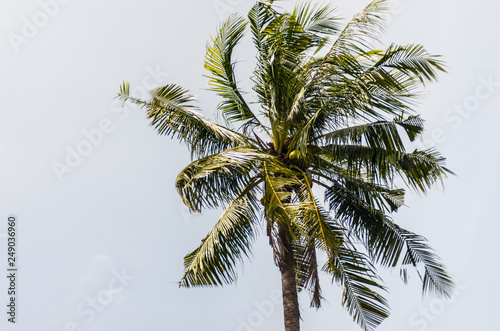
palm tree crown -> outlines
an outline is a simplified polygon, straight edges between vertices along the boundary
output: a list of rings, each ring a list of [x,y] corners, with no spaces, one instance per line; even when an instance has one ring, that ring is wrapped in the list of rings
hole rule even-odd
[[[444,167],[444,159],[435,149],[406,151],[405,144],[416,139],[423,131],[423,121],[411,108],[422,84],[436,80],[436,71],[444,71],[441,60],[427,53],[421,45],[391,45],[385,50],[374,49],[373,45],[383,27],[383,13],[387,8],[385,0],[375,0],[343,27],[334,10],[328,5],[299,4],[290,12],[279,12],[272,2],[258,1],[249,12],[248,19],[233,14],[224,22],[207,46],[205,67],[209,72],[209,87],[223,99],[217,109],[225,120],[225,125],[216,124],[200,114],[187,90],[172,84],[155,89],[150,100],[139,100],[128,95],[128,84],[124,83],[119,94],[122,98],[144,106],[158,134],[174,137],[187,144],[194,160],[177,177],[176,188],[188,208],[194,212],[222,206],[226,209],[199,246],[185,257],[185,271],[179,286],[217,286],[234,282],[237,276],[236,267],[249,254],[256,235],[262,227],[267,234],[276,264],[281,270],[286,331],[299,330],[298,292],[305,290],[311,293],[311,306],[320,307],[322,299],[319,277],[322,270],[343,288],[342,304],[364,330],[372,330],[389,315],[388,303],[380,293],[384,288],[374,266],[400,267],[403,280],[407,281],[407,266],[415,266],[423,273],[423,291],[450,296],[455,284],[443,265],[422,237],[398,226],[390,216],[403,205],[404,189],[395,186],[394,179],[402,179],[407,187],[424,193],[451,172]],[[244,99],[236,78],[233,51],[249,27],[257,52],[256,67],[252,79],[256,100],[252,105]],[[325,205],[321,204],[316,195],[317,189],[324,191]]]

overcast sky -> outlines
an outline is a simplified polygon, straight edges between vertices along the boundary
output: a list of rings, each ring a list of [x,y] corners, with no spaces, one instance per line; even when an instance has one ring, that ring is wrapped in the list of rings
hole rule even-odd
[[[133,94],[140,97],[152,87],[175,82],[196,93],[207,116],[212,117],[218,97],[206,91],[203,63],[206,42],[220,21],[233,12],[247,13],[254,1],[230,0],[155,1],[0,0],[0,187],[0,275],[7,272],[6,234],[8,214],[18,216],[17,324],[7,322],[7,277],[0,277],[0,329],[49,331],[86,330],[203,330],[266,331],[283,329],[279,272],[273,264],[271,251],[264,236],[256,242],[253,258],[245,264],[237,285],[223,288],[179,289],[176,284],[182,275],[184,255],[196,247],[217,218],[221,211],[209,211],[200,215],[189,215],[175,192],[174,181],[179,171],[191,161],[184,145],[156,134],[139,108],[121,107],[114,98],[123,80],[130,81]],[[377,330],[495,330],[500,289],[497,283],[500,268],[492,253],[500,229],[498,212],[500,176],[498,172],[500,143],[495,134],[500,124],[500,68],[498,64],[499,5],[494,0],[463,1],[397,0],[383,41],[386,48],[392,41],[400,44],[421,43],[433,54],[441,54],[449,69],[436,84],[428,85],[426,97],[417,108],[427,122],[425,135],[417,148],[436,146],[447,158],[447,165],[459,175],[445,181],[445,189],[437,188],[426,196],[408,195],[405,207],[394,218],[406,227],[426,237],[458,280],[459,290],[455,300],[446,301],[421,297],[421,283],[414,273],[409,286],[403,286],[398,270],[383,272],[392,314]],[[309,308],[307,295],[301,296],[302,330],[361,330],[340,306],[340,289],[324,276],[323,287],[327,301],[319,311]],[[237,53],[242,68],[237,78],[249,87],[248,79],[254,54],[248,38]],[[366,0],[340,0],[333,2],[343,17],[350,18],[370,2]]]

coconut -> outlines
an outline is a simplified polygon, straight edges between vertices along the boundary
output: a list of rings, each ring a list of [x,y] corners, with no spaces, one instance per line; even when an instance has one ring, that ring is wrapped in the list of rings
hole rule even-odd
[[[293,150],[289,155],[289,157],[288,155],[289,159],[298,159],[299,157],[299,152],[297,150]]]

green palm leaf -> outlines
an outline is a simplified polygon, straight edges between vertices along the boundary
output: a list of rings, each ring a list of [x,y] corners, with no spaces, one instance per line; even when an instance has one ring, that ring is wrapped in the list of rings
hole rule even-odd
[[[373,330],[386,318],[389,316],[389,309],[387,301],[375,290],[385,290],[385,288],[377,282],[377,277],[373,267],[369,262],[366,257],[352,249],[344,248],[336,252],[331,252],[329,260],[323,269],[329,273],[333,274],[334,280],[341,284],[343,288],[342,304],[348,311],[355,321],[366,331]]]
[[[406,283],[406,265],[410,264],[416,267],[420,262],[424,269],[423,289],[425,293],[435,293],[449,297],[453,294],[454,282],[439,258],[427,244],[425,238],[414,234],[398,226],[385,216],[379,205],[373,203],[373,197],[365,194],[357,195],[358,190],[346,188],[338,184],[327,190],[325,196],[330,203],[330,207],[338,217],[346,222],[346,228],[352,229],[351,233],[363,242],[373,261],[385,266],[395,267],[399,263],[403,264],[402,274]]]
[[[303,238],[295,239],[292,244],[294,248],[294,253],[297,283],[297,291],[308,290],[311,294],[311,300],[310,307],[320,308],[323,297],[322,297],[318,267],[318,264],[314,240]]]
[[[188,145],[193,156],[202,157],[210,154],[217,153],[231,147],[247,145],[252,139],[212,122],[195,110],[197,108],[191,103],[196,100],[183,88],[174,84],[170,84],[156,89],[151,92],[151,101],[144,101],[129,96],[128,89],[128,83],[124,83],[121,89],[120,97],[125,101],[129,100],[146,108],[148,118],[151,119],[151,123],[160,135],[175,137]]]
[[[202,241],[202,244],[196,249],[185,257],[184,261],[185,269],[184,275],[180,282],[180,287],[203,286],[215,286],[229,284],[235,281],[237,277],[236,263],[249,255],[251,244],[255,236],[255,228],[259,222],[255,211],[257,207],[255,197],[252,192],[256,182],[253,182],[237,197],[231,202],[212,229]]]
[[[234,67],[235,63],[232,59],[233,50],[243,36],[247,24],[243,18],[233,14],[222,24],[216,37],[212,39],[212,43],[207,46],[207,51],[205,61],[205,67],[211,74],[209,77],[209,88],[214,91],[224,99],[219,105],[218,108],[224,116],[228,122],[241,121],[244,131],[251,129],[256,126],[266,129],[251,110],[243,98],[235,78]]]
[[[299,24],[303,27],[306,32],[314,34],[335,35],[341,31],[340,16],[334,15],[335,11],[330,4],[325,5],[313,4],[310,2],[303,2],[296,5],[291,15],[294,16]]]
[[[355,173],[366,172],[371,178],[375,178],[381,182],[392,182],[394,175],[398,175],[412,188],[421,192],[425,192],[437,182],[440,181],[449,174],[454,174],[442,164],[446,161],[435,149],[430,149],[422,151],[416,150],[411,153],[396,151],[387,149],[356,145],[337,145],[334,144],[323,147],[324,155],[329,157],[333,161],[344,165],[350,172]]]
[[[181,171],[176,180],[176,187],[179,194],[188,208],[193,211],[197,212],[201,212],[202,208],[212,208],[217,207],[222,203],[230,203],[258,174],[259,165],[265,161],[273,162],[273,157],[254,148],[246,147],[236,147],[195,161]]]
[[[392,121],[381,121],[342,128],[325,134],[316,138],[315,141],[320,141],[321,145],[336,144],[350,144],[352,143],[360,145],[364,144],[370,147],[388,149],[390,150],[405,151],[404,144],[397,130],[398,126],[404,129],[412,142],[415,138],[423,132],[423,121],[417,116],[411,116],[406,119],[396,119]]]
[[[326,58],[335,53],[351,54],[359,52],[363,49],[369,49],[373,42],[378,40],[380,33],[384,30],[385,26],[384,15],[389,9],[387,1],[383,0],[374,0],[363,10],[356,14],[345,27],[338,37]]]
[[[448,298],[452,297],[456,286],[455,282],[438,256],[434,252],[426,242],[425,238],[405,230],[399,227],[395,226],[394,227],[405,243],[407,251],[403,261],[403,265],[407,265],[410,264],[416,267],[420,263],[424,265],[423,293],[437,294]],[[406,275],[406,268],[402,268],[403,275]],[[403,280],[407,280],[405,276]]]

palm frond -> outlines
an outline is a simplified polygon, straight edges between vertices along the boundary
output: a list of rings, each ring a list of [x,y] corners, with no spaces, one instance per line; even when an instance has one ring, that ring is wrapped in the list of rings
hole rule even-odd
[[[388,208],[383,203],[387,202],[395,204],[392,208],[398,208],[402,203],[402,192],[399,190],[388,190],[392,194],[387,196],[381,197],[383,191],[379,194],[369,190],[374,196],[368,195],[365,192],[367,185],[358,185],[363,181],[356,181],[355,189],[352,188],[352,184],[347,187],[336,181],[331,187],[326,189],[325,194],[325,199],[329,202],[330,208],[349,231],[349,235],[357,239],[363,244],[373,261],[383,266],[395,267],[400,259],[404,251],[404,244],[401,239],[393,229],[393,224],[383,210]]]
[[[296,190],[299,202],[296,207],[300,212],[300,220],[303,225],[302,226],[309,238],[313,239],[317,246],[323,250],[326,251],[338,249],[342,243],[342,234],[339,229],[335,226],[330,215],[328,213],[319,203],[316,199],[312,190],[312,183],[308,177],[304,172],[302,184],[299,189]]]
[[[244,35],[245,29],[247,24],[245,20],[234,13],[222,24],[217,34],[207,46],[207,51],[205,59],[205,68],[212,74],[208,76],[209,80],[209,88],[214,91],[224,99],[217,106],[228,122],[241,122],[244,133],[256,126],[260,126],[264,129],[266,129],[251,110],[244,99],[237,85],[234,70],[235,63],[232,58],[234,49]]]
[[[363,233],[363,228],[370,229],[370,221],[373,225],[377,224],[373,220],[384,216],[386,212],[390,213],[398,210],[404,204],[404,190],[400,189],[392,189],[351,177],[341,177],[336,179],[332,179],[332,185],[325,189],[325,200],[329,202],[330,208],[339,219],[349,221],[350,228],[355,232]],[[367,219],[366,224],[360,223],[361,219]]]
[[[407,274],[407,267],[410,265],[416,268],[423,266],[424,274],[422,281],[423,288],[422,289],[423,294],[430,294],[443,296],[448,298],[452,296],[455,288],[455,283],[451,275],[447,272],[446,267],[428,244],[425,238],[402,228],[386,217],[381,219],[382,226],[377,233],[373,233],[369,245],[371,254],[374,261],[384,266],[395,267],[401,263],[401,274],[404,282],[407,283],[408,279]]]
[[[401,151],[405,151],[404,144],[398,132],[397,127],[399,126],[405,130],[410,140],[413,141],[423,132],[423,120],[417,116],[411,116],[405,119],[396,119],[392,121],[383,121],[346,127],[327,133],[314,139],[314,141],[320,141],[321,145],[336,144],[356,144],[360,145],[364,144],[370,147]]]
[[[427,240],[423,237],[401,228],[394,224],[393,228],[404,242],[406,247],[406,254],[402,262],[403,264],[402,273],[406,275],[406,266],[409,265],[416,267],[421,263],[424,268],[423,288],[422,289],[423,294],[427,293],[450,298],[452,297],[456,286],[455,282],[438,256],[434,252],[432,248],[427,244]],[[406,277],[402,278],[406,281]]]
[[[294,253],[297,287],[297,291],[299,292],[305,289],[309,291],[311,295],[311,299],[310,306],[317,308],[321,307],[321,302],[323,298],[320,283],[317,258],[315,245],[313,240],[302,237],[292,242]]]
[[[264,214],[268,222],[279,222],[290,226],[292,220],[298,216],[298,211],[290,204],[292,193],[292,188],[300,185],[300,181],[295,173],[279,163],[263,162],[262,174],[265,184],[264,193],[262,198],[262,202],[264,206]]]
[[[406,76],[423,83],[427,81],[434,81],[437,79],[436,70],[445,72],[443,61],[439,60],[439,56],[435,56],[431,55],[424,49],[422,45],[412,44],[405,46],[400,46],[392,44],[386,51],[377,63],[372,67],[377,68],[389,68],[402,73]]]
[[[324,43],[323,38],[307,32],[294,15],[286,13],[278,16],[273,16],[267,23],[266,27],[261,31],[262,37],[258,39],[259,59],[254,78],[256,92],[263,107],[263,113],[270,120],[274,142],[280,152],[282,147],[284,138],[287,134],[291,125],[289,118],[291,112],[297,112],[303,102],[301,96],[308,78],[309,64],[311,57],[311,50],[318,47]]]
[[[374,0],[352,18],[338,37],[326,58],[327,58],[332,54],[339,53],[343,54],[362,53],[364,49],[371,49],[373,42],[378,40],[380,33],[384,31],[385,25],[385,20],[384,15],[388,10],[389,8],[386,0]]]
[[[256,149],[247,147],[237,147],[195,161],[180,172],[176,181],[176,187],[179,194],[188,208],[192,211],[201,212],[202,208],[212,208],[217,207],[222,203],[228,203],[239,194],[248,184],[254,178],[259,174],[260,164],[266,160],[272,163],[273,157]]]
[[[314,34],[333,35],[338,34],[341,30],[340,17],[334,13],[336,12],[330,4],[323,5],[317,4],[313,4],[310,2],[300,2],[295,7],[292,13],[293,17],[295,17],[299,24],[303,27],[306,32]]]
[[[391,85],[399,83],[393,82],[391,76],[383,76],[373,73],[368,77],[359,78],[364,74],[361,67],[349,73],[354,77],[346,77],[344,72],[336,72],[328,76],[326,80],[320,84],[322,86],[321,90],[312,86],[307,86],[307,91],[313,95],[305,95],[304,99],[306,100],[309,114],[299,124],[291,146],[302,146],[316,141],[332,132],[345,127],[349,119],[358,122],[387,123],[386,114],[396,118],[393,122],[403,127],[412,138],[421,132],[418,127],[409,125],[411,121],[416,124],[415,116],[409,116],[405,119],[401,116],[411,109],[407,101],[411,95],[404,90],[404,86],[399,86],[397,90],[391,89]],[[332,66],[338,71],[346,63]],[[392,138],[398,132],[393,130]],[[415,128],[414,132],[408,131]],[[345,56],[341,61],[345,61]],[[391,128],[386,127],[386,131]],[[372,127],[376,129],[380,127]]]
[[[342,285],[343,289],[342,302],[342,306],[346,308],[355,321],[366,331],[373,330],[389,316],[389,307],[387,301],[375,290],[385,290],[385,288],[377,282],[378,278],[373,267],[365,256],[353,249],[344,248],[338,251],[330,253],[329,259],[323,270],[333,275],[333,279]]]
[[[444,71],[443,64],[437,56],[432,56],[425,51],[421,45],[400,46],[392,45],[385,51],[371,50],[356,56],[345,54],[332,54],[324,63],[326,67],[322,69],[322,76],[314,83],[331,87],[330,93],[335,97],[330,101],[337,104],[339,108],[350,110],[349,114],[364,118],[370,118],[380,119],[379,111],[392,115],[404,114],[411,111],[412,99],[416,95],[414,91],[421,84],[435,80],[437,71]]]
[[[337,183],[325,191],[325,199],[330,202],[330,207],[337,217],[345,222],[345,227],[351,230],[350,234],[360,239],[365,246],[374,262],[378,263],[384,266],[395,267],[401,262],[403,266],[402,275],[406,275],[406,265],[410,264],[416,267],[421,262],[425,270],[423,282],[423,292],[436,293],[446,296],[451,296],[454,286],[454,282],[439,258],[427,244],[425,238],[421,237],[398,226],[389,219],[382,210],[380,203],[373,203],[375,195],[359,194],[359,187],[357,191],[351,187],[345,187]]]
[[[120,86],[120,91],[117,96],[118,98],[124,102],[125,102],[129,99],[130,95],[130,86],[129,82],[125,82],[124,80]]]
[[[236,263],[249,255],[251,249],[251,245],[255,237],[258,220],[256,213],[257,203],[255,196],[251,192],[256,183],[252,183],[237,197],[231,202],[214,226],[204,239],[199,247],[187,255],[184,260],[185,270],[179,285],[182,287],[203,286],[218,286],[232,283],[237,279]]]
[[[264,52],[263,43],[265,37],[262,32],[266,29],[268,25],[278,13],[272,8],[272,3],[275,1],[270,1],[269,3],[265,3],[259,0],[251,9],[248,15],[249,21],[254,43],[258,51],[258,57],[260,60],[262,52]]]
[[[147,108],[147,115],[153,125],[159,134],[177,138],[187,144],[193,156],[201,157],[220,152],[228,148],[239,146],[245,146],[251,144],[251,139],[241,134],[219,125],[215,124],[195,110],[197,108],[192,104],[194,98],[188,91],[174,84],[170,84],[156,89],[152,91],[151,102],[143,102],[143,106]]]
[[[436,56],[432,56],[425,51],[421,45],[398,46],[392,45],[384,52],[377,50],[371,50],[355,56],[348,54],[332,54],[324,61],[321,73],[311,84],[316,84],[329,87],[330,103],[335,103],[338,109],[343,109],[352,117],[381,119],[380,112],[392,115],[399,115],[411,112],[413,97],[417,96],[415,90],[427,81],[435,81],[437,71],[444,71],[443,64]]]
[[[444,166],[445,159],[434,149],[430,149],[422,151],[416,150],[410,153],[366,146],[352,145],[340,145],[332,144],[322,147],[323,153],[335,162],[343,163],[348,170],[355,174],[365,172],[371,177],[381,182],[390,182],[396,174],[405,181],[407,185],[415,190],[424,193],[436,183],[444,178],[449,174],[454,174]]]

